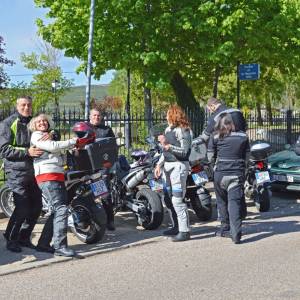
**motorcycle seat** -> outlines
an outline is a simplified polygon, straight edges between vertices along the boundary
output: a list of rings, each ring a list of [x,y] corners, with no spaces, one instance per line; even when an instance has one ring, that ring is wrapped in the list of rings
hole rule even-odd
[[[87,175],[91,172],[87,171],[70,171],[65,174],[66,181],[69,181],[83,177],[85,175]]]

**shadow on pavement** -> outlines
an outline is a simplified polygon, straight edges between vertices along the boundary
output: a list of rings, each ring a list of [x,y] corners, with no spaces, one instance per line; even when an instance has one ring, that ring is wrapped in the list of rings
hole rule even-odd
[[[300,232],[300,224],[297,220],[281,221],[263,221],[257,222],[245,223],[243,226],[243,243],[248,243],[257,241],[276,235],[280,235],[289,233],[294,232]],[[247,238],[247,236],[254,234],[256,235]]]
[[[164,222],[158,229],[154,230],[146,230],[139,226],[138,227],[137,221],[133,213],[129,212],[122,212],[115,217],[116,231],[106,231],[106,235],[104,239],[97,244],[87,245],[82,243],[74,245],[72,249],[79,251],[79,253],[85,253],[102,250],[113,249],[130,245],[140,242],[151,242],[153,238],[158,237],[163,237],[163,231],[167,229],[167,227],[171,225],[169,222],[169,218],[167,213],[165,211]],[[206,226],[210,222],[203,223],[205,222],[200,223],[194,213],[190,211],[190,216],[192,227],[192,235],[196,239],[205,238],[204,236],[196,237],[197,235],[210,232],[215,230],[215,226]],[[215,216],[213,219],[217,218]]]
[[[0,267],[4,265],[13,264],[25,264],[30,262],[39,261],[45,260],[53,257],[53,255],[49,254],[41,253],[37,252],[34,250],[26,248],[22,248],[22,252],[18,253],[14,253],[6,249],[6,241],[3,236],[4,230],[0,230],[0,253],[1,251],[0,260]]]

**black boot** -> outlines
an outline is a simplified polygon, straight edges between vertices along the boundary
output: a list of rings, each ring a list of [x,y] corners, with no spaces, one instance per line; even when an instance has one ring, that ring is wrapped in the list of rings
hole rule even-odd
[[[52,246],[48,245],[42,245],[38,244],[36,247],[36,251],[41,252],[49,253],[54,254],[55,250]]]
[[[17,253],[22,252],[22,250],[18,242],[19,241],[12,240],[11,241],[7,241],[7,243],[6,248],[10,251]]]
[[[74,257],[76,254],[76,252],[72,249],[65,246],[62,247],[57,249],[55,249],[54,255],[59,256],[70,257]]]
[[[221,228],[219,229],[215,232],[215,236],[219,237],[230,238],[231,236],[230,230],[229,229],[227,230]]]
[[[178,227],[171,227],[170,229],[163,231],[163,235],[170,236],[177,235],[179,232]]]
[[[239,233],[236,235],[231,237],[234,244],[240,244],[241,242],[241,233]]]
[[[107,230],[112,231],[114,231],[116,229],[113,221],[109,221],[111,222],[108,222],[106,226]]]
[[[23,247],[29,248],[31,249],[35,249],[36,247],[36,245],[35,247],[29,239],[27,240],[20,240],[18,241],[20,246]]]
[[[190,232],[179,232],[176,236],[172,238],[172,241],[175,242],[186,241],[190,239]]]
[[[105,210],[107,218],[107,224],[106,226],[107,230],[114,231],[116,229],[114,223],[114,214],[113,207],[112,203],[111,198],[109,198],[105,200],[107,201],[103,201],[103,206]]]

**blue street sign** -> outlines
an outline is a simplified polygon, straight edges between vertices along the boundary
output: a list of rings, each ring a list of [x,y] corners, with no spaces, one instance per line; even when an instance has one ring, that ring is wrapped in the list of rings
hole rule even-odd
[[[239,79],[242,80],[255,80],[259,79],[260,73],[260,65],[255,63],[256,64],[240,64],[239,67]]]

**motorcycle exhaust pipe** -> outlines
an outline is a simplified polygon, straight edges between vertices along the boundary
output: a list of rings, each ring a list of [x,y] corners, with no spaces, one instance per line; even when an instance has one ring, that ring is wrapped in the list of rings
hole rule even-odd
[[[129,189],[132,189],[138,185],[141,181],[145,179],[145,170],[142,170],[138,172],[131,178],[130,178],[126,184]]]

